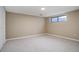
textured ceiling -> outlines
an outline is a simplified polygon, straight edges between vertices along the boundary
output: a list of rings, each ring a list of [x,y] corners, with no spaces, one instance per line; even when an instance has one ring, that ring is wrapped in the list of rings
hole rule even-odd
[[[64,13],[68,12],[79,9],[79,7],[78,6],[5,6],[6,11],[11,12],[19,13],[24,14],[36,16],[40,16],[45,17],[52,16]],[[44,7],[46,9],[43,11],[41,11],[41,8]]]

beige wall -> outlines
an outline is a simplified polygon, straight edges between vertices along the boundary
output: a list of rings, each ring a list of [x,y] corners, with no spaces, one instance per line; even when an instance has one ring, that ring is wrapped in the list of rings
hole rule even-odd
[[[11,38],[20,37],[33,34],[46,33],[48,33],[60,35],[69,37],[79,39],[79,11],[75,11],[73,12],[72,12],[64,14],[65,15],[67,16],[67,22],[54,23],[50,23],[48,22],[48,18],[45,19],[43,18],[32,16],[25,15],[13,13],[7,13],[7,17],[6,24],[7,25],[6,28],[6,34],[7,38]]]
[[[47,22],[46,21],[47,26],[47,31],[48,33],[60,35],[69,37],[79,39],[79,11],[75,11],[73,12],[72,12],[65,14],[67,17],[67,22],[53,23],[49,23],[47,18],[47,21],[46,19]]]
[[[6,34],[7,38],[13,38],[25,36],[29,35],[34,34],[44,33],[45,31],[45,27],[44,29],[45,25],[45,19],[40,17],[31,16],[19,14],[13,13],[9,13],[8,11],[7,15],[6,26]]]

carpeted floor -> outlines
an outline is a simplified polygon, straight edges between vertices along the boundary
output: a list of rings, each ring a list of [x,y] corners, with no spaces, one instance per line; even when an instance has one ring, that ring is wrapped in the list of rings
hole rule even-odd
[[[31,38],[20,39],[14,40],[8,40],[5,44],[1,51],[2,52],[78,52],[79,50],[79,42],[73,41],[66,39],[59,38],[51,36],[45,35],[41,36],[39,36]]]

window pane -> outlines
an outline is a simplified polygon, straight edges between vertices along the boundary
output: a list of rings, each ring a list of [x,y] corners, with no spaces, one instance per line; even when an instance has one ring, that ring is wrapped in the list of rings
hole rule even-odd
[[[49,17],[48,22],[51,23],[52,21],[51,17],[50,19]]]
[[[52,17],[52,22],[57,22],[57,17],[53,18]]]
[[[67,16],[60,16],[62,17],[58,17],[58,21],[61,22],[67,21]]]
[[[67,21],[67,16],[58,16],[60,17],[49,18],[49,22],[63,22]]]

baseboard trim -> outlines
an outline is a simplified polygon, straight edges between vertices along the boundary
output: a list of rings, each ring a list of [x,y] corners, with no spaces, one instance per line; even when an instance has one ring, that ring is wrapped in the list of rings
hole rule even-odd
[[[38,36],[46,34],[44,33],[40,34],[37,34],[31,35],[20,37],[19,37],[8,39],[5,40],[13,40],[20,39],[29,38]]]
[[[75,41],[79,42],[79,40],[78,39],[74,39],[69,37],[58,35],[46,33],[41,33],[43,34],[37,34],[31,35],[20,37],[19,37],[8,39],[5,40],[11,40],[21,39],[34,37],[44,35],[46,34],[47,35],[53,36],[66,39]],[[5,42],[6,42],[7,41],[5,41]]]
[[[2,49],[5,43],[6,43],[6,38],[0,48],[0,53]]]
[[[66,39],[75,41],[79,42],[79,40],[78,39],[74,39],[69,37],[58,35],[46,33],[48,35],[57,37]]]

